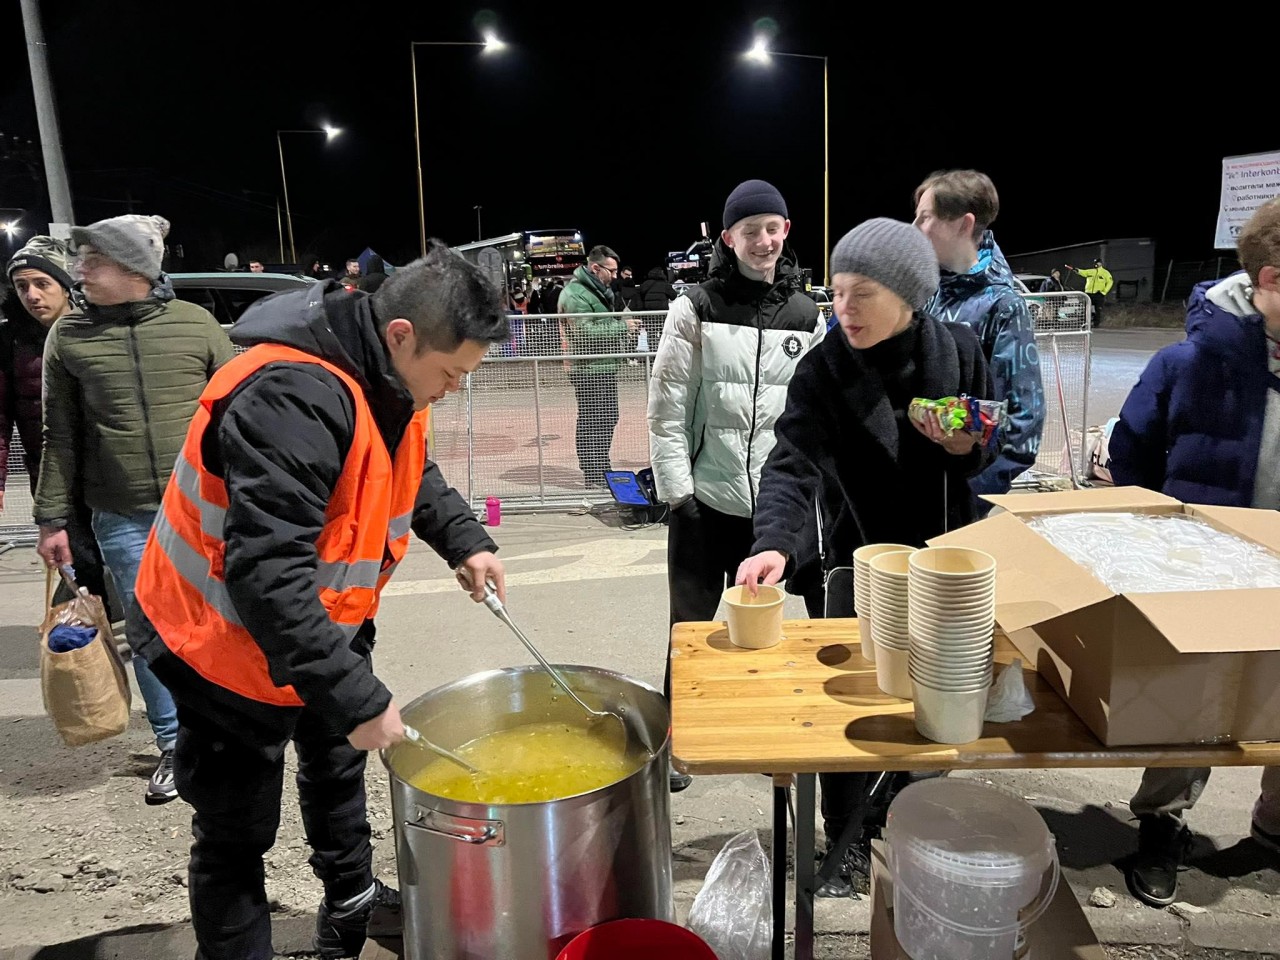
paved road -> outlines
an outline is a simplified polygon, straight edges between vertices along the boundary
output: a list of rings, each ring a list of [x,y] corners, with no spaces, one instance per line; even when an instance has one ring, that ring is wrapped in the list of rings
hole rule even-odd
[[[1094,333],[1091,366],[1091,383],[1089,395],[1089,419],[1092,424],[1100,424],[1118,413],[1125,398],[1153,353],[1160,348],[1183,339],[1184,331],[1156,329],[1109,330],[1105,328]]]
[[[991,780],[1027,798],[1043,811],[1059,842],[1068,878],[1083,900],[1095,886],[1108,886],[1120,896],[1117,907],[1087,911],[1099,934],[1108,942],[1172,945],[1177,957],[1189,945],[1267,952],[1280,950],[1280,930],[1272,918],[1280,885],[1274,862],[1246,840],[1250,807],[1258,787],[1257,769],[1219,771],[1190,820],[1201,837],[1194,868],[1185,875],[1182,897],[1208,911],[1189,920],[1140,906],[1127,895],[1115,861],[1135,849],[1136,835],[1125,804],[1137,781],[1137,772],[1060,771],[989,774]],[[590,514],[511,517],[494,531],[509,566],[510,610],[551,661],[587,663],[621,671],[660,685],[666,630],[665,527],[623,531]],[[525,662],[526,654],[496,620],[457,591],[447,570],[429,550],[416,543],[382,605],[376,661],[401,704],[438,685],[480,670]],[[768,782],[763,777],[704,777],[673,800],[677,893],[682,916],[700,885],[708,863],[728,837],[742,828],[770,829]],[[0,555],[0,729],[14,718],[41,716],[37,661],[30,625],[40,617],[42,577],[28,553]],[[1176,338],[1174,334],[1104,330],[1097,335],[1093,395],[1099,421],[1115,411],[1153,349]],[[817,921],[833,949],[867,928],[866,904],[852,901],[820,901]],[[4,889],[0,883],[0,949],[30,942],[42,934],[4,918],[31,913],[28,900],[48,895]],[[44,799],[0,780],[0,806],[40,828]],[[145,923],[152,915],[142,906],[85,921],[98,933]],[[0,837],[0,874],[25,865],[15,861],[22,839]],[[8,736],[0,741],[0,771],[30,762]],[[136,724],[122,749],[146,755],[146,735]],[[49,731],[48,756],[67,767],[74,755],[53,741]],[[133,790],[94,801],[100,807],[137,801]],[[803,616],[802,608],[793,601],[788,615]],[[128,812],[104,809],[103,816],[118,817]]]

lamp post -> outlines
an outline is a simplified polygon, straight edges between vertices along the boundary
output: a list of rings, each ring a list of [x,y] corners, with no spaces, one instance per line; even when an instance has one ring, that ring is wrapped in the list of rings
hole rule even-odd
[[[474,208],[477,216],[477,241],[483,239],[483,235],[481,223],[481,216],[482,206],[477,204]]]
[[[823,67],[823,101],[824,209],[823,260],[824,286],[830,286],[829,265],[830,248],[829,237],[829,125],[828,121],[829,89],[828,57],[815,55],[770,51],[765,37],[757,37],[752,47],[744,56],[748,59],[763,65],[769,65],[773,56],[779,56],[822,61]]]
[[[314,129],[277,129],[276,134],[282,179],[282,183],[285,205],[285,216],[288,232],[291,262],[296,263],[297,259],[287,184],[287,177],[282,142],[282,134],[317,134],[325,136],[326,141],[330,141],[342,132],[340,128],[326,124],[322,128]]]
[[[486,54],[503,50],[508,45],[489,30],[481,41],[411,41],[411,71],[413,95],[415,152],[416,156],[417,185],[419,204],[420,236],[421,255],[426,256],[426,244],[425,211],[419,113],[419,93],[416,72],[417,59],[416,54],[417,48],[423,46],[453,46],[482,47]]]

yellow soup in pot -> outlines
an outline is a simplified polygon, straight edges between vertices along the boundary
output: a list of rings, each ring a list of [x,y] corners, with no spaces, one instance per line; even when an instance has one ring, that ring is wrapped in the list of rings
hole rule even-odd
[[[407,780],[415,788],[432,795],[463,802],[506,804],[543,802],[581,794],[612,784],[630,775],[643,764],[644,755],[626,750],[616,729],[612,735],[585,726],[550,722],[521,725],[473,740],[453,751],[481,772],[473,774],[444,758],[435,760]]]

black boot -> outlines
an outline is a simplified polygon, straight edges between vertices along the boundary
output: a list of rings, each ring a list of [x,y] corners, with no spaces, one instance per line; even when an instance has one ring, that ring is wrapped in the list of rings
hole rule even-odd
[[[843,855],[837,871],[815,891],[815,896],[821,898],[838,898],[851,897],[855,899],[870,892],[870,842],[863,837],[853,842]],[[823,861],[830,852],[833,842],[828,838],[825,852],[819,856],[819,862]]]
[[[692,777],[677,770],[673,767],[669,767],[669,791],[674,794],[682,791],[686,789],[691,785]]]
[[[1190,833],[1182,823],[1170,817],[1140,816],[1139,821],[1139,848],[1126,870],[1126,879],[1131,893],[1139,900],[1151,906],[1164,907],[1175,901],[1178,887],[1178,872],[1190,846]]]
[[[372,899],[364,907],[346,914],[336,914],[326,901],[322,900],[317,915],[316,929],[313,941],[316,954],[322,960],[336,960],[359,957],[368,937],[395,936],[401,933],[401,898],[396,890],[375,879],[375,889]]]

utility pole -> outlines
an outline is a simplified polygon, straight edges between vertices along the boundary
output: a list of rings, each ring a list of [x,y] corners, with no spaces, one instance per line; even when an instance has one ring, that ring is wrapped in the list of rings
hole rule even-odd
[[[39,0],[21,0],[22,11],[45,170],[53,222],[71,224],[75,222],[61,139],[55,99],[47,62],[47,49],[40,19]]]

